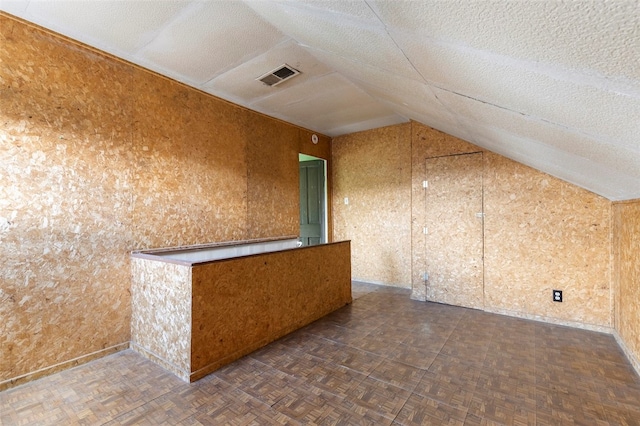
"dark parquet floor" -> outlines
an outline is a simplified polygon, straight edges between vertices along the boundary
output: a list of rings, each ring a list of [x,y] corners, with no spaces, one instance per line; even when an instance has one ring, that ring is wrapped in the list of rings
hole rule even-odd
[[[640,380],[612,336],[604,334],[492,314],[462,308],[410,300],[408,290],[354,283],[354,303],[225,367],[195,383],[187,384],[129,349],[83,365],[0,393],[0,422],[4,425],[78,425],[147,425],[168,424],[191,425],[251,425],[294,424],[360,425],[640,425]]]

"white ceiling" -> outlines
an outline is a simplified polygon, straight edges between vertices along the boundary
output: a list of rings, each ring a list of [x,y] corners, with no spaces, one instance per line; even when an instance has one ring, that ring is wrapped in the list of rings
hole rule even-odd
[[[203,1],[99,0],[0,0],[0,9],[230,101],[331,136],[415,120],[571,182],[613,200],[640,198],[640,0],[551,1],[387,0]],[[267,87],[254,79],[284,63],[301,71],[300,75],[275,87]]]

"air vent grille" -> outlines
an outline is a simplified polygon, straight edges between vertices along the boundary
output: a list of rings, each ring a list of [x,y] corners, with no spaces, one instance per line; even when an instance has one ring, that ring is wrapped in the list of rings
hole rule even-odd
[[[263,75],[256,79],[269,86],[275,86],[300,74],[300,72],[286,64],[284,64],[279,67]]]

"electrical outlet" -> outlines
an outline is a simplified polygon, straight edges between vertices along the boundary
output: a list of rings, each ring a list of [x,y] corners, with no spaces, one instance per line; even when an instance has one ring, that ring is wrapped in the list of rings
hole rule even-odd
[[[553,301],[556,302],[562,302],[563,300],[562,290],[552,290],[553,294]]]

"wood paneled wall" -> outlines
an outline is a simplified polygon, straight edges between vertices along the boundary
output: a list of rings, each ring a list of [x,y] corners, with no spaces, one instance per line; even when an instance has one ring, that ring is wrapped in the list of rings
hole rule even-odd
[[[493,153],[485,153],[485,174],[484,191],[485,213],[485,308],[495,312],[519,315],[536,319],[552,319],[556,322],[596,329],[613,327],[611,279],[611,202],[593,193]],[[552,302],[552,289],[563,290],[563,303]]]
[[[426,271],[426,267],[428,263],[427,237],[424,233],[424,228],[427,224],[426,213],[426,193],[422,182],[431,178],[426,175],[427,159],[443,158],[447,156],[469,154],[483,151],[476,146],[433,129],[429,127],[412,122],[410,135],[411,169],[411,217],[412,289],[412,298],[419,300],[426,300],[426,287],[423,275]],[[464,305],[482,308],[483,302],[477,303],[473,300],[469,300]],[[437,247],[429,247],[429,251],[433,252],[438,251]],[[462,266],[462,259],[457,259],[457,264]],[[441,290],[435,293],[442,294]]]
[[[354,279],[383,284],[409,288],[411,284],[411,211],[410,124],[402,124],[334,138],[332,143],[333,173],[333,211],[334,240],[352,240],[352,275]]]
[[[0,237],[0,389],[127,346],[130,339],[130,277],[128,252],[137,249],[298,234],[298,151],[307,145],[310,132],[234,105],[74,43],[0,13]],[[330,160],[330,139],[320,134],[320,142],[311,148],[316,156]]]
[[[484,271],[480,301],[475,291],[467,293],[472,300],[459,300],[464,294],[446,295],[446,289],[430,294],[430,299],[519,316],[608,331],[612,327],[611,276],[611,203],[606,199],[550,176],[418,123],[414,122],[335,138],[333,142],[335,193],[333,208],[336,237],[351,239],[354,253],[352,264],[355,278],[396,285],[396,275],[411,282],[412,298],[427,299],[427,287],[422,275],[428,268],[428,260],[451,248],[459,239],[453,238],[427,240],[424,230],[427,220],[426,196],[422,181],[429,180],[425,160],[482,152],[482,201],[484,208],[484,237],[480,236],[484,249]],[[564,303],[552,302],[552,289],[564,290]],[[411,259],[410,265],[400,274],[395,274],[396,264]],[[411,177],[398,173],[411,169]],[[343,203],[343,197],[349,197],[349,206]],[[449,167],[457,167],[454,156]],[[468,168],[463,161],[458,167]]]
[[[614,230],[614,247],[613,251],[615,263],[614,276],[615,300],[615,317],[616,329],[620,338],[637,371],[640,371],[640,199],[626,202],[618,202],[613,204]]]

